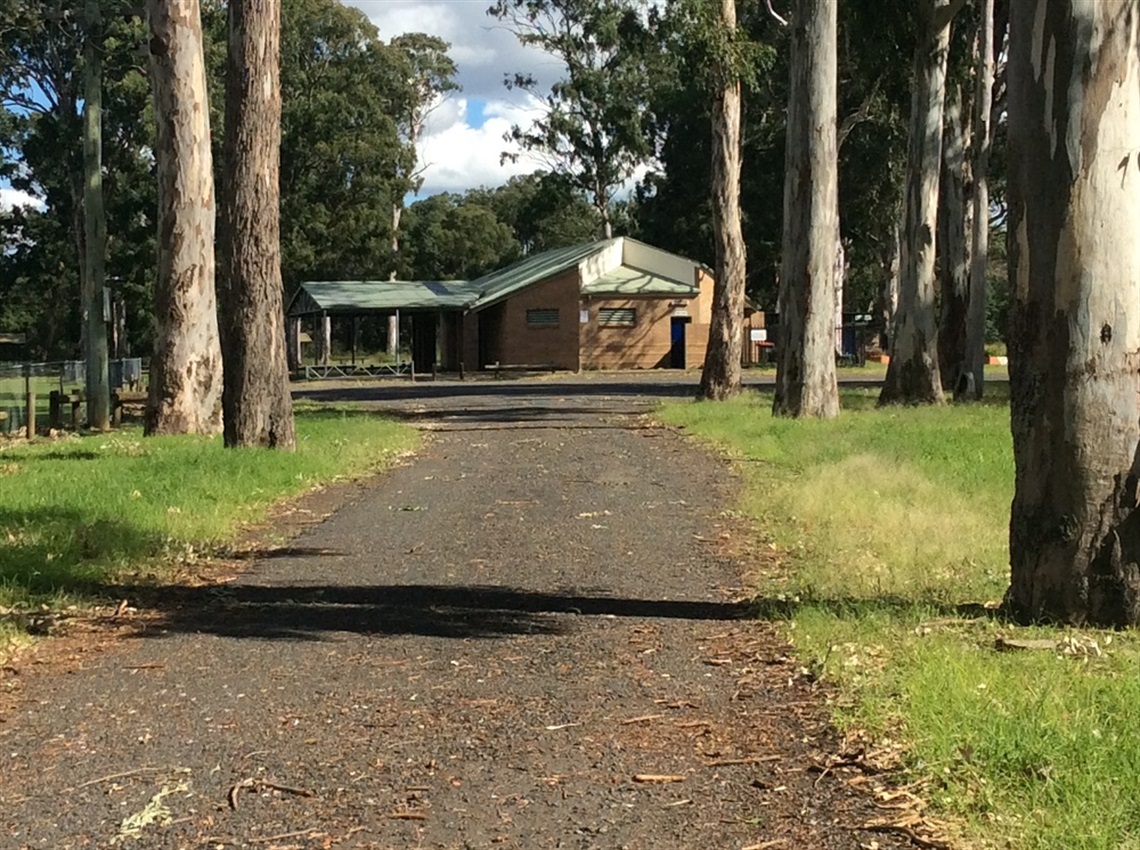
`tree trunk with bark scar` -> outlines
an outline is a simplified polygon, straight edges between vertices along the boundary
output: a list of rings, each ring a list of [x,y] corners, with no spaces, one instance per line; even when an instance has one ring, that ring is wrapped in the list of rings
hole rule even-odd
[[[943,397],[937,351],[934,279],[943,110],[950,21],[962,4],[953,0],[922,0],[920,31],[915,57],[915,80],[911,106],[907,176],[904,200],[904,223],[901,243],[899,300],[888,369],[878,403],[942,403]]]
[[[740,214],[741,130],[741,88],[738,76],[725,59],[719,70],[720,90],[715,93],[712,111],[712,135],[713,219],[716,249],[714,292],[708,346],[698,393],[699,398],[721,401],[739,393],[741,387],[743,316],[745,280],[745,253]],[[728,33],[736,30],[735,0],[721,0],[721,24]]]
[[[955,386],[955,400],[980,400],[983,396],[986,333],[988,252],[989,248],[989,161],[993,135],[992,125],[993,90],[995,71],[994,47],[995,29],[994,0],[982,0],[976,78],[973,149],[973,208],[971,242],[971,259],[964,370]]]
[[[230,447],[259,446],[291,451],[296,446],[285,342],[279,232],[279,164],[281,99],[280,88],[280,0],[230,0],[228,8],[228,47],[226,81],[225,169],[220,246],[222,288],[222,348],[225,366],[223,398],[225,444]]]
[[[790,95],[788,104],[782,255],[779,296],[778,357],[773,414],[782,416],[833,418],[839,414],[836,362],[837,279],[843,263],[839,235],[837,143],[836,133],[837,37],[837,0],[797,0],[793,11]]]
[[[1140,624],[1140,505],[1138,501],[1140,426],[1136,403],[1140,393],[1140,126],[1140,61],[1137,33],[1140,20],[1134,0],[1015,0],[1011,9],[1008,70],[1011,321],[1010,360],[1011,413],[1016,475],[1010,527],[1011,584],[1005,601],[1012,614],[1022,621],[1046,620],[1119,626]]]
[[[207,91],[198,0],[149,0],[147,9],[150,31],[151,72],[157,122],[155,153],[158,177],[158,274],[155,291],[156,345],[151,362],[145,428],[147,434],[207,434],[221,431],[222,366],[215,294],[215,204]]]
[[[969,296],[969,240],[973,210],[968,198],[970,178],[966,147],[967,129],[965,125],[961,88],[954,85],[946,98],[943,138],[942,175],[940,189],[940,208],[938,222],[938,246],[941,262],[939,272],[941,299],[941,312],[938,336],[939,367],[944,388],[954,389],[965,367],[966,347],[966,330]]]

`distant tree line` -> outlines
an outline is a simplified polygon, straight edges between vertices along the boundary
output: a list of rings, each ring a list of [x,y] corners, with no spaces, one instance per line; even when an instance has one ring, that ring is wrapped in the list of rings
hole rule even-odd
[[[691,18],[694,4],[678,0],[643,13],[636,4],[593,0],[564,0],[549,7],[594,34],[592,40],[547,38],[540,18],[528,25],[523,4],[497,3],[494,14],[525,26],[530,43],[554,51],[567,64],[567,78],[543,96],[550,114],[534,128],[517,128],[503,144],[508,153],[528,147],[544,161],[544,171],[499,186],[422,198],[405,207],[423,178],[414,147],[426,107],[456,86],[446,42],[416,33],[385,41],[362,13],[330,0],[282,0],[281,252],[286,297],[304,278],[461,279],[477,276],[529,253],[595,238],[609,229],[715,265],[709,127],[711,103],[706,73],[716,44]],[[34,0],[0,13],[1,177],[45,200],[46,211],[24,208],[0,216],[0,328],[29,331],[36,357],[78,356],[81,341],[79,288],[82,31],[79,0]],[[839,4],[839,224],[847,271],[844,299],[847,310],[882,312],[896,258],[914,66],[898,59],[898,48],[918,38],[914,4],[899,0],[890,8],[859,2]],[[112,346],[115,355],[149,353],[152,339],[155,245],[154,110],[145,58],[146,26],[126,1],[106,5],[104,48],[104,167],[108,230],[107,273],[113,303]],[[785,123],[791,52],[790,33],[759,4],[740,4],[738,27],[751,71],[743,76],[741,205],[749,295],[770,310],[775,307],[781,242]],[[219,0],[205,0],[202,18],[216,167],[224,128],[225,11]],[[972,18],[951,45],[951,80],[968,80]],[[991,301],[990,338],[1001,332],[1005,289],[999,283]],[[526,69],[506,69],[510,85],[535,88]],[[1001,174],[992,184],[994,210],[1003,205]],[[595,111],[581,121],[586,103]]]

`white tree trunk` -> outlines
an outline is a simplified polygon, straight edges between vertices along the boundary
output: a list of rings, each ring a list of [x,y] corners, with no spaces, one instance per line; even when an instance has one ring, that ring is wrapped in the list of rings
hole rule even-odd
[[[712,313],[707,352],[697,397],[721,401],[737,394],[741,389],[743,320],[746,260],[740,210],[741,136],[741,84],[736,74],[725,61],[719,71],[722,87],[715,93],[712,111],[712,131],[713,219],[716,247],[716,262]],[[735,0],[721,0],[720,25],[726,33],[735,33],[737,26]]]
[[[967,320],[970,270],[969,239],[973,209],[969,202],[970,184],[969,161],[967,155],[967,129],[960,86],[954,85],[947,94],[944,113],[942,168],[938,230],[938,250],[941,260],[939,272],[941,311],[938,339],[939,366],[944,388],[955,389],[965,368]]]
[[[980,400],[983,395],[987,312],[987,272],[989,245],[989,161],[993,135],[992,120],[994,73],[994,41],[995,37],[994,0],[982,0],[976,75],[973,150],[973,209],[971,243],[971,262],[965,350],[965,368],[955,388],[955,398],[962,400]]]
[[[883,345],[889,352],[890,342],[894,336],[898,305],[900,272],[901,238],[901,220],[896,220],[892,240],[890,244],[888,257],[884,267],[883,291],[881,296],[882,306]]]
[[[1136,401],[1140,396],[1140,228],[1140,61],[1135,0],[1016,0],[1011,9],[1009,80],[1009,159],[1011,315],[1010,379],[1012,428],[1016,474],[1010,529],[1011,583],[1006,603],[1016,617],[1124,626],[1140,624],[1140,508],[1138,502],[1140,427]]]
[[[332,351],[331,317],[323,314],[316,317],[314,321],[314,332],[316,352],[316,359],[320,365],[329,365]]]
[[[952,0],[920,0],[922,20],[915,57],[914,91],[912,95],[903,233],[901,244],[899,301],[887,372],[879,403],[942,403],[943,397],[938,361],[934,278],[944,96],[950,22],[954,10],[961,6]]]
[[[836,238],[836,244],[834,300],[835,356],[844,357],[843,341],[844,319],[843,321],[844,291],[846,272],[846,254],[841,238]],[[837,222],[837,235],[840,229]]]
[[[156,334],[150,370],[146,430],[150,434],[215,433],[221,430],[222,363],[218,331],[215,286],[215,204],[208,105],[198,0],[148,0],[152,77],[157,123],[155,152],[158,176],[158,275],[155,294]]]
[[[392,235],[391,244],[393,255],[393,264],[389,279],[395,281],[398,275],[396,264],[399,254],[400,247],[399,228],[402,216],[402,206],[398,203],[393,205],[392,212]],[[387,353],[389,357],[395,358],[399,348],[399,323],[397,315],[390,315],[387,321]]]
[[[843,260],[839,238],[836,114],[837,58],[837,0],[796,0],[793,16],[791,74],[785,158],[784,217],[779,299],[778,358],[773,414],[802,417],[833,418],[840,413],[835,365],[837,321],[841,324],[841,294],[835,286]]]

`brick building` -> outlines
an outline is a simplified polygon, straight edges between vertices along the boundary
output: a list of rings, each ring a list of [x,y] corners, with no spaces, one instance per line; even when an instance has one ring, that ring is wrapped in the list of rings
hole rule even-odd
[[[306,282],[290,303],[289,317],[398,313],[412,316],[412,348],[417,370],[429,370],[428,358],[445,371],[489,367],[534,366],[569,370],[635,368],[694,368],[703,365],[711,320],[713,278],[708,267],[625,237],[542,252],[471,282]]]

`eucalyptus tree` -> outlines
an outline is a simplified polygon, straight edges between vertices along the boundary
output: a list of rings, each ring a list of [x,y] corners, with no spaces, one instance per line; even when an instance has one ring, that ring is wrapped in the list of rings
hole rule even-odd
[[[224,439],[227,447],[259,446],[292,451],[296,441],[285,344],[279,218],[279,158],[281,143],[280,0],[229,0],[224,145],[224,179],[221,206],[222,223],[219,243],[221,283],[221,336],[224,371],[223,394]]]
[[[633,0],[497,0],[487,13],[510,26],[521,43],[547,52],[562,64],[564,76],[548,88],[529,71],[508,74],[504,81],[508,88],[525,91],[542,104],[541,114],[530,127],[514,125],[507,138],[542,161],[546,170],[562,175],[589,196],[601,219],[600,235],[607,238],[613,234],[611,203],[615,194],[652,155],[648,129],[653,120],[648,107],[653,80],[651,40],[644,4]],[[518,159],[518,151],[505,153],[503,158]]]
[[[417,193],[423,184],[423,174],[427,165],[418,156],[418,147],[427,119],[446,94],[460,89],[454,78],[458,70],[454,61],[447,55],[448,43],[442,39],[422,33],[408,33],[393,38],[390,45],[398,60],[397,66],[404,96],[397,100],[397,121],[398,133],[405,146],[398,160],[398,176],[406,180],[408,192]],[[400,222],[404,206],[403,195],[392,202],[391,238],[392,260],[390,279],[396,280],[400,243]],[[390,356],[397,354],[399,339],[398,318],[392,315],[388,321],[387,349]]]
[[[145,422],[147,434],[215,433],[221,430],[222,360],[218,328],[215,286],[215,203],[209,113],[199,0],[149,0],[147,10],[151,37],[149,42],[157,128],[154,150],[158,183],[158,273],[154,291],[155,345],[149,372],[149,395]]]
[[[879,403],[940,403],[944,400],[937,351],[937,324],[935,290],[935,258],[945,87],[951,22],[966,0],[920,0],[916,12],[919,33],[914,57],[914,80],[909,127],[909,149],[901,234],[899,302],[890,341],[890,360]]]
[[[723,400],[739,393],[741,387],[743,316],[745,299],[746,257],[742,230],[740,192],[741,156],[741,69],[744,52],[739,48],[742,40],[737,24],[736,0],[720,0],[719,20],[709,23],[707,30],[713,51],[711,132],[712,162],[712,212],[715,252],[713,302],[707,350],[697,397],[710,400]]]
[[[84,12],[83,118],[83,187],[84,247],[82,285],[82,303],[85,316],[85,395],[88,428],[106,431],[110,426],[110,398],[107,325],[105,310],[107,223],[104,201],[103,148],[103,56],[104,44],[103,15],[100,0],[86,0]]]
[[[978,42],[976,57],[972,155],[973,199],[970,263],[969,297],[967,308],[964,358],[954,389],[956,399],[981,399],[984,389],[984,373],[988,304],[987,268],[990,251],[990,164],[995,122],[994,95],[997,47],[1003,46],[1007,20],[998,25],[995,14],[995,0],[980,0]]]
[[[1010,348],[1011,418],[1016,475],[1010,527],[1011,584],[1005,601],[1018,619],[1126,626],[1140,624],[1140,516],[1137,463],[1140,435],[1137,400],[1140,395],[1140,168],[1140,56],[1135,0],[1013,0],[1010,19],[1008,82],[1010,276],[1013,293]]]
[[[778,361],[773,408],[774,414],[800,417],[833,418],[840,412],[835,363],[835,303],[840,251],[838,191],[837,58],[837,0],[797,0],[792,15],[791,81],[787,123],[783,233],[783,259],[780,276]]]

